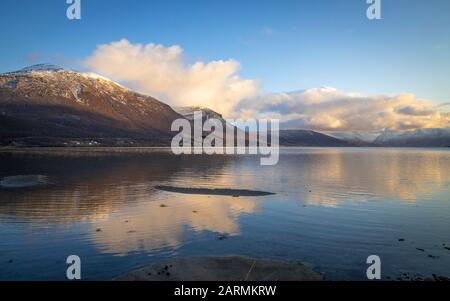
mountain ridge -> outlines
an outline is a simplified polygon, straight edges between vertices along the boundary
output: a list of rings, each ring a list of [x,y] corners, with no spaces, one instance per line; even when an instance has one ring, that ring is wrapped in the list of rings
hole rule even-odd
[[[282,129],[279,133],[279,142],[280,146],[331,146],[340,147],[357,146],[357,144],[314,131],[301,129]],[[202,121],[212,118],[218,119],[221,123],[227,127],[235,127],[227,122],[222,116],[221,114],[208,108],[200,107],[178,107],[174,109],[188,120],[194,121],[194,111],[202,111]],[[237,130],[243,130],[238,128],[237,128]],[[248,135],[246,135],[247,139]]]
[[[116,145],[120,141],[119,145],[141,143],[145,145],[167,145],[172,137],[170,129],[173,119],[183,118],[168,105],[148,96],[133,91],[119,84],[98,75],[67,70],[53,65],[36,65],[17,71],[0,74],[0,139],[3,145],[7,144],[22,145],[35,144],[38,139],[49,140],[49,145],[72,145],[71,141],[77,138],[83,140],[102,139],[106,145]]]
[[[224,126],[241,130],[225,120],[221,114],[208,108],[191,106],[185,107],[172,107],[152,97],[134,91],[99,74],[69,70],[53,64],[38,64],[15,71],[0,74],[0,146],[89,146],[93,145],[116,146],[169,146],[174,133],[170,131],[173,120],[183,118],[193,122],[195,111],[202,111],[202,121],[212,118],[219,119]],[[405,147],[450,147],[450,128],[443,129],[424,129],[406,132],[399,132],[386,130],[380,133],[370,132],[321,132],[304,129],[280,129],[280,145],[285,146],[382,146]]]
[[[385,130],[374,140],[374,144],[383,146],[404,147],[450,147],[450,128],[428,128],[426,129],[418,129],[418,130],[402,132],[403,131],[393,131]]]

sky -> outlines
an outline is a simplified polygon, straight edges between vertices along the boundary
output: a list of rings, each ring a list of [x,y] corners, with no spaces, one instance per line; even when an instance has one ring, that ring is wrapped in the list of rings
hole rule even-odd
[[[375,123],[367,129],[448,126],[449,114],[439,114],[450,100],[450,0],[381,0],[382,20],[369,20],[366,15],[368,5],[365,0],[316,0],[312,1],[290,0],[275,1],[263,0],[178,0],[81,0],[82,20],[68,20],[66,16],[67,0],[3,0],[0,5],[0,25],[3,30],[0,51],[0,72],[15,70],[35,63],[48,62],[80,70],[91,70],[123,83],[131,88],[153,95],[173,105],[207,105],[230,116],[244,117],[259,112],[283,114],[283,110],[291,114],[289,120],[298,118],[303,126],[318,129],[357,129],[342,119],[355,112],[354,106],[344,114],[338,110],[327,110],[323,120],[317,120],[318,109],[342,104],[342,97],[346,105],[350,102],[358,103],[356,112],[370,111],[374,107],[360,106],[363,102],[387,103],[385,110],[373,118],[380,118],[395,111],[395,119],[408,115],[412,120]],[[304,104],[306,100],[315,105],[307,110]],[[274,103],[283,103],[281,110]],[[312,99],[314,93],[321,95]]]

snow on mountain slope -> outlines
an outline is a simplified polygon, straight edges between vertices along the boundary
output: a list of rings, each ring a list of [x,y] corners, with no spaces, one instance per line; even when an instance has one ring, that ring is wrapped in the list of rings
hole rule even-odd
[[[350,131],[346,132],[340,131],[342,132],[323,132],[326,134],[333,137],[344,140],[357,143],[361,142],[366,143],[370,143],[374,142],[376,138],[380,135],[380,132],[358,132]]]
[[[151,97],[137,93],[99,75],[88,73],[81,73],[64,69],[57,66],[45,64],[28,67],[18,71],[0,74],[0,140],[16,141],[19,137],[86,138],[99,137],[144,139],[150,142],[154,141],[167,143],[171,136],[170,127],[173,120],[182,117],[167,105]]]
[[[202,112],[205,118],[209,119],[213,118],[215,119],[224,120],[223,119],[222,115],[208,108],[191,106],[186,106],[188,107],[174,107],[174,110],[185,117],[186,119],[190,120],[194,120],[194,113],[197,112]]]
[[[174,107],[174,110],[192,123],[195,121],[195,112],[201,112],[202,120],[201,120],[203,125],[207,120],[214,119],[218,120],[222,124],[224,133],[217,133],[216,138],[224,141],[226,132],[235,132],[233,131],[241,132],[241,130],[233,125],[226,121],[221,114],[210,109],[209,108],[193,106],[188,106],[184,107]]]
[[[8,74],[32,73],[30,72],[55,72],[62,71],[65,69],[61,67],[56,65],[50,64],[38,64],[32,66],[26,67],[18,71],[11,72]]]
[[[279,137],[280,146],[355,146],[352,143],[320,133],[314,131],[295,129],[293,130],[280,130]],[[220,113],[214,111],[208,108],[196,107],[176,107],[175,110],[189,120],[194,121],[194,111],[201,111],[203,122],[208,119],[214,118],[219,120],[229,128],[234,130],[235,126],[229,123],[227,123]],[[235,128],[239,131],[244,131],[240,128]]]
[[[387,146],[406,146],[429,147],[446,147],[450,146],[450,128],[437,128],[433,129],[420,129],[412,131],[406,131],[402,132],[385,130],[374,142],[375,144]]]

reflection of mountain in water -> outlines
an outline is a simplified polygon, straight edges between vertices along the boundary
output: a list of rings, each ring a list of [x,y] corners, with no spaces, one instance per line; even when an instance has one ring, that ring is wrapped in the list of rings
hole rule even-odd
[[[259,166],[259,157],[213,156],[173,156],[166,152],[153,152],[149,150],[124,152],[66,152],[50,155],[40,151],[33,154],[0,154],[0,178],[22,175],[43,175],[48,177],[50,185],[22,188],[0,188],[0,224],[28,224],[35,228],[79,223],[88,225],[87,238],[102,252],[121,254],[140,250],[151,251],[166,247],[177,248],[190,237],[187,231],[196,232],[204,231],[233,234],[240,234],[239,216],[259,212],[261,197],[252,197],[206,196],[175,194],[154,189],[155,185],[171,185],[181,187],[230,188],[273,191],[277,194],[266,199],[273,206],[274,202],[299,201],[320,206],[337,207],[342,203],[350,201],[387,200],[410,202],[432,199],[435,194],[443,191],[450,182],[450,153],[444,150],[384,149],[330,149],[283,149],[278,166],[267,167]]]
[[[45,226],[51,224],[73,223],[82,221],[92,223],[92,241],[101,249],[108,252],[124,254],[131,251],[150,250],[165,246],[176,247],[182,239],[183,230],[187,227],[197,231],[208,231],[233,234],[240,233],[236,218],[243,213],[253,213],[256,209],[256,201],[242,198],[186,196],[160,192],[152,187],[157,184],[181,180],[188,174],[190,184],[197,176],[200,181],[211,174],[218,174],[227,165],[229,160],[225,158],[218,160],[213,157],[176,157],[166,153],[111,154],[89,153],[75,155],[64,153],[56,155],[49,154],[0,156],[0,165],[18,175],[45,173],[55,184],[47,186],[16,189],[0,189],[0,220],[14,220],[32,224],[34,226]],[[162,202],[167,207],[161,207]]]
[[[48,153],[15,155],[0,155],[0,163],[2,170],[0,177],[35,174],[45,174],[54,185],[42,187],[33,187],[18,189],[9,189],[1,188],[0,216],[10,215],[27,222],[38,223],[63,223],[77,221],[81,219],[93,219],[97,215],[101,216],[128,204],[133,204],[140,200],[139,195],[144,195],[150,198],[155,192],[152,187],[156,183],[167,181],[181,171],[188,168],[200,176],[212,169],[220,169],[226,164],[227,160],[222,160],[213,164],[207,162],[215,159],[211,157],[204,157],[194,162],[191,158],[175,157],[165,153],[149,154],[127,154],[87,153],[74,155],[63,152],[57,155],[49,155]]]

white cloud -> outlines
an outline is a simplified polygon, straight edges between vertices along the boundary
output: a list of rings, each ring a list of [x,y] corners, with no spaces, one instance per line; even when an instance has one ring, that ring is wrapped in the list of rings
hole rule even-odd
[[[203,62],[199,61],[189,65],[183,59],[183,49],[179,46],[166,47],[162,45],[150,44],[132,44],[126,39],[101,45],[83,62],[86,66],[99,73],[139,91],[155,97],[173,106],[196,106],[207,107],[221,113],[226,117],[242,118],[267,117],[280,118],[286,128],[302,128],[326,131],[376,131],[385,129],[398,130],[411,130],[421,128],[449,127],[450,115],[443,105],[437,106],[428,100],[418,99],[415,95],[406,93],[395,96],[378,95],[372,96],[356,93],[346,93],[333,88],[318,88],[288,93],[264,94],[259,88],[258,81],[239,78],[238,73],[241,64],[234,60]]]
[[[166,47],[162,45],[150,44],[145,45],[139,44],[132,44],[126,39],[112,43],[98,46],[94,53],[83,63],[96,72],[123,83],[132,88],[155,97],[174,106],[204,106],[220,112],[226,115],[230,115],[235,107],[242,99],[255,96],[258,89],[258,81],[241,79],[237,74],[241,64],[235,60],[203,62],[199,61],[189,65],[183,61],[183,49],[179,46]]]
[[[298,92],[264,95],[254,99],[242,101],[239,106],[245,117],[254,116],[280,116],[285,128],[306,128],[315,130],[338,131],[370,131],[387,129],[396,130],[411,130],[421,128],[450,127],[450,113],[441,110],[430,101],[419,99],[414,95],[405,93],[395,96],[370,96],[359,93],[345,93],[332,88],[317,88]]]

